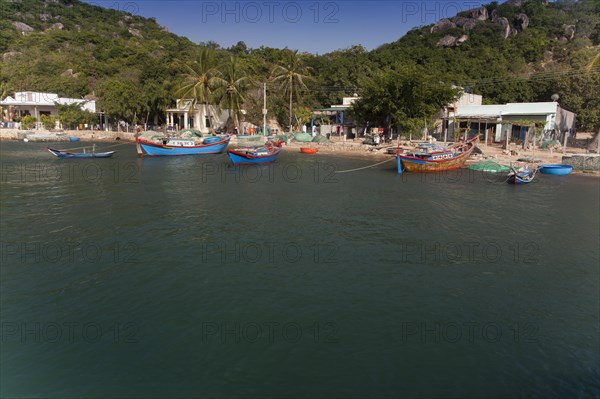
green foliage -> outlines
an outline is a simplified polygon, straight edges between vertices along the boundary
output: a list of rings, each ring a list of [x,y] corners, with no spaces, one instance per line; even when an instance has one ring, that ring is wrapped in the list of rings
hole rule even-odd
[[[147,104],[145,104],[141,95],[141,89],[134,79],[129,80],[125,79],[112,78],[104,81],[99,84],[97,88],[97,93],[100,98],[99,105],[101,110],[110,116],[125,120],[133,123],[134,116],[138,115],[147,110]]]
[[[444,81],[463,87],[469,86],[488,103],[528,101],[547,101],[551,93],[560,91],[562,105],[578,114],[579,129],[595,130],[599,127],[596,84],[599,70],[581,72],[597,52],[600,41],[600,2],[596,0],[559,0],[546,3],[541,0],[527,0],[520,6],[505,2],[492,2],[486,6],[489,14],[493,11],[513,24],[518,13],[526,13],[530,22],[528,28],[504,39],[500,25],[490,19],[480,22],[468,32],[459,27],[431,34],[429,26],[413,29],[396,42],[385,44],[370,52],[358,45],[321,55],[300,54],[291,50],[266,47],[250,48],[242,40],[227,49],[212,41],[196,45],[188,40],[165,31],[155,20],[136,16],[135,3],[121,3],[124,11],[101,8],[78,0],[15,0],[0,2],[0,55],[0,82],[10,89],[53,92],[65,97],[81,98],[88,95],[98,96],[100,109],[126,121],[163,121],[164,111],[180,95],[176,87],[181,73],[199,76],[204,49],[212,50],[213,68],[226,63],[230,55],[236,55],[238,69],[243,69],[248,78],[256,82],[269,81],[269,116],[275,115],[283,125],[293,120],[294,109],[290,102],[316,107],[338,104],[344,96],[363,93],[369,82],[383,70],[390,69],[400,60]],[[438,48],[436,42],[446,34],[469,36],[459,47]],[[291,79],[281,68],[289,70],[294,57],[302,62],[296,72],[301,79]],[[15,30],[14,22],[24,22],[35,30],[24,35]],[[241,105],[246,109],[263,106],[254,104],[257,96],[243,97],[247,102]],[[191,97],[201,102],[216,100],[198,91]],[[565,30],[567,25],[575,25],[575,36],[570,38]],[[421,118],[406,129],[419,130]],[[63,23],[64,29],[50,29],[55,22]],[[189,65],[195,72],[184,69],[183,65]]]
[[[34,126],[37,121],[38,120],[34,117],[29,115],[22,117],[20,121],[22,130],[23,129],[30,129]]]
[[[45,115],[41,115],[40,117],[40,121],[41,121],[45,129],[50,130],[54,129],[56,125],[57,118],[53,116]]]
[[[86,110],[82,110],[80,104],[74,103],[72,104],[56,104],[58,111],[58,118],[61,123],[63,128],[68,129],[73,129],[77,128],[81,124],[94,124],[97,118],[95,114]]]
[[[307,89],[305,82],[313,80],[309,74],[311,68],[306,66],[303,58],[297,51],[287,51],[283,60],[274,66],[271,75],[272,80],[278,87],[282,93],[289,97],[289,127],[292,128],[293,114],[293,100],[301,101],[301,91]]]
[[[407,65],[397,64],[393,68],[389,68],[376,74],[374,78],[367,83],[360,100],[354,103],[350,111],[356,121],[363,124],[368,123],[375,126],[387,126],[400,128],[404,132],[410,132],[415,134],[443,107],[452,102],[459,93],[459,89],[453,89],[450,85],[439,80],[438,76],[428,74],[414,65]]]
[[[244,103],[246,93],[251,82],[243,67],[241,67],[238,58],[234,56],[230,56],[228,62],[223,66],[223,70],[220,75],[216,80],[216,85],[215,96],[220,107],[228,109],[230,113],[230,117],[233,127],[239,127],[242,116],[242,104]]]

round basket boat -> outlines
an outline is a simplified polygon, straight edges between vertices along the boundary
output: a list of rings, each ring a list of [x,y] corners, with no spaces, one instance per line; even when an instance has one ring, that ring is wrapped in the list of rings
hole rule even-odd
[[[563,164],[543,164],[545,165],[540,165],[539,169],[541,173],[545,174],[558,175],[567,175],[571,173],[573,168],[571,165]]]
[[[80,141],[80,138],[78,137],[69,137],[69,141],[72,142]]]
[[[301,147],[300,150],[301,153],[308,154],[314,154],[318,152],[318,148],[310,147]]]

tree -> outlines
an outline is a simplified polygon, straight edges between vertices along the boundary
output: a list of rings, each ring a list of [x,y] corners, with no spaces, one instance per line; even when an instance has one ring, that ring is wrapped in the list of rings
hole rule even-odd
[[[234,56],[230,56],[229,61],[224,65],[222,75],[215,78],[215,96],[218,100],[218,104],[220,108],[225,108],[229,110],[229,118],[234,127],[238,127],[242,116],[241,110],[245,99],[245,95],[251,82],[250,78],[246,74],[244,70],[239,66],[238,58]]]
[[[144,101],[141,95],[143,91],[135,81],[131,80],[126,80],[115,77],[101,82],[97,87],[98,97],[100,98],[99,105],[103,112],[107,115],[113,116],[132,123],[146,108]]]
[[[309,75],[309,68],[304,65],[304,63],[297,50],[293,51],[288,51],[285,61],[281,64],[274,67],[271,74],[273,82],[279,84],[280,90],[289,96],[289,125],[290,131],[292,130],[293,110],[293,100],[294,96],[299,100],[301,96],[301,90],[306,90],[307,88],[304,82],[312,79]]]
[[[181,81],[175,93],[178,98],[192,100],[192,107],[197,103],[204,104],[210,117],[210,112],[209,105],[215,102],[214,90],[218,84],[220,74],[217,68],[215,52],[212,48],[206,47],[201,49],[200,54],[196,61],[190,64],[180,63],[184,70],[181,76]]]
[[[452,88],[449,84],[440,81],[438,77],[424,73],[415,66],[397,65],[395,67],[381,71],[372,79],[366,82],[361,99],[355,102],[349,110],[357,122],[374,124],[380,126],[395,127],[414,132],[423,127],[426,120],[431,118],[442,108],[451,102],[459,94],[460,90]]]
[[[55,103],[58,111],[58,118],[64,128],[70,129],[74,129],[80,124],[93,124],[96,120],[96,115],[93,113],[86,110],[81,110],[81,105],[77,103],[67,104],[61,104]]]

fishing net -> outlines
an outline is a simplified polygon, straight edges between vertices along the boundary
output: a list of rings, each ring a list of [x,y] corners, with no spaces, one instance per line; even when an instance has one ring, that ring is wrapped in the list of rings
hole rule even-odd
[[[316,135],[312,140],[312,142],[319,143],[331,143],[331,141],[325,136],[318,134],[320,135]]]
[[[295,134],[294,139],[295,141],[304,142],[310,142],[312,141],[312,137],[310,134],[306,133],[297,133],[299,134]]]

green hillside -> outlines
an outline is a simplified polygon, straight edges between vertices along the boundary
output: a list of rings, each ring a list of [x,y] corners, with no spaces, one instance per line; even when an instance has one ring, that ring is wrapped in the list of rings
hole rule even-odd
[[[600,125],[600,64],[584,70],[600,51],[600,0],[546,2],[542,0],[528,1],[513,0],[503,4],[492,3],[477,13],[465,12],[448,21],[414,29],[400,39],[369,52],[359,45],[322,55],[303,54],[302,58],[314,77],[298,101],[307,106],[327,106],[341,101],[341,97],[360,92],[375,72],[399,64],[413,65],[424,73],[483,94],[486,102],[549,101],[552,94],[559,94],[561,104],[577,113],[581,129],[597,129]],[[247,72],[254,77],[257,88],[246,96],[246,108],[252,109],[260,94],[259,85],[268,80],[273,64],[282,61],[289,50],[264,47],[249,50],[243,42],[224,50],[216,43],[197,44],[169,32],[154,20],[91,5],[75,0],[13,0],[0,2],[0,88],[2,97],[16,91],[49,91],[72,97],[95,96],[101,109],[110,110],[120,118],[161,121],[163,108],[174,102],[174,91],[184,64],[197,59],[200,49],[207,46],[216,50],[218,59],[224,62],[230,53],[236,55]],[[286,119],[285,96],[270,85],[269,105],[283,123]]]

